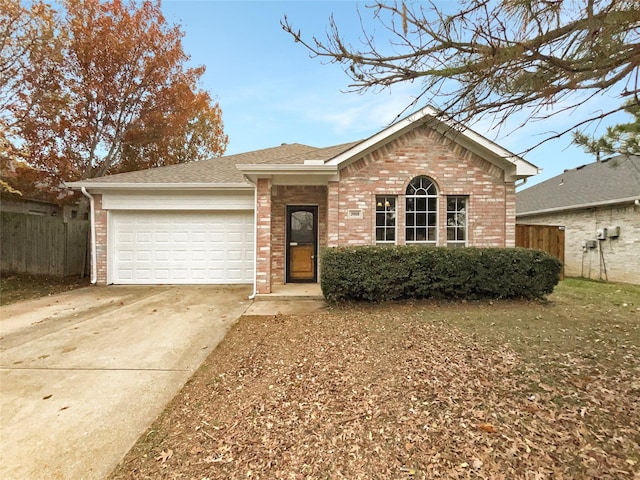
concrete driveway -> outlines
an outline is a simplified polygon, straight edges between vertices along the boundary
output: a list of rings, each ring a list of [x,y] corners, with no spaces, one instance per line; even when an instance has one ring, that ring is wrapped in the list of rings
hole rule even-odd
[[[86,288],[59,295],[2,307],[0,313],[0,479],[100,479],[108,475],[139,437],[223,338],[228,328],[249,306],[250,286],[112,286]]]

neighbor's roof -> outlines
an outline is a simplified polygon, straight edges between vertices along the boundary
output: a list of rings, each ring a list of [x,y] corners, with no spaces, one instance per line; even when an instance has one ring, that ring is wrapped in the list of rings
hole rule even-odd
[[[565,171],[560,175],[528,188],[517,193],[516,210],[517,215],[528,215],[582,208],[618,203],[640,199],[640,156],[621,155],[605,160],[585,165]]]
[[[324,148],[318,148],[300,144],[283,144],[279,146],[250,152],[214,158],[207,160],[160,167],[137,171],[106,176],[78,182],[67,182],[69,187],[97,187],[104,185],[116,184],[120,185],[143,184],[209,184],[220,185],[227,184],[252,186],[235,166],[238,164],[303,164],[305,160],[315,159],[325,161],[339,154],[360,142],[352,142]]]

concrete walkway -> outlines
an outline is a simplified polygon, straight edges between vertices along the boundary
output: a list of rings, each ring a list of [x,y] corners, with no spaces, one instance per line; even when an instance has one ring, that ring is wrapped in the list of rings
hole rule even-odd
[[[86,288],[58,295],[0,308],[0,479],[104,479],[221,340],[229,327],[249,306],[250,286],[229,287],[211,286],[173,286],[135,287],[112,286]]]
[[[296,284],[276,285],[272,286],[272,293],[262,295],[260,294],[256,295],[255,300],[245,313],[248,316],[297,315],[313,313],[318,313],[322,311],[326,311],[327,305],[323,295],[319,284],[315,283],[302,283]]]

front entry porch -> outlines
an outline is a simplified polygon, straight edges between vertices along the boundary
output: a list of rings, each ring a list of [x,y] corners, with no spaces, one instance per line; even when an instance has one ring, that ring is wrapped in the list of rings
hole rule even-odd
[[[271,180],[259,178],[256,187],[257,203],[256,220],[256,290],[259,297],[263,295],[270,297],[274,295],[301,297],[308,296],[322,298],[319,285],[319,268],[318,254],[320,249],[327,246],[327,185],[274,185]],[[314,293],[306,293],[307,289]]]
[[[299,283],[295,284],[273,285],[271,294],[257,294],[254,300],[244,314],[250,316],[302,315],[307,314],[312,312],[316,313],[327,308],[327,303],[322,294],[319,283]]]
[[[270,294],[257,294],[255,299],[259,301],[263,301],[278,300],[282,301],[289,300],[325,300],[319,283],[290,283],[282,285],[272,285]]]

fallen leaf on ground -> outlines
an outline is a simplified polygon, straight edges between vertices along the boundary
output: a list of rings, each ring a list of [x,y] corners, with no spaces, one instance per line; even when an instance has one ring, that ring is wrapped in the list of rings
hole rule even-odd
[[[484,431],[488,433],[495,433],[496,431],[496,429],[492,424],[488,423],[481,423],[477,425],[477,427],[478,429]]]
[[[163,450],[158,457],[154,458],[158,461],[162,461],[160,462],[164,463],[173,456],[173,450],[169,449],[168,451]]]

